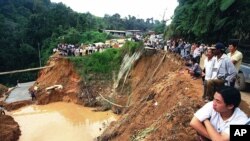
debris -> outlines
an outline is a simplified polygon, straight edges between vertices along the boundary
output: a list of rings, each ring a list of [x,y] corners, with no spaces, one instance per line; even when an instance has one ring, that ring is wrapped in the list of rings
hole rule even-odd
[[[155,101],[154,106],[157,106],[158,104],[158,102],[156,102]]]
[[[46,91],[55,89],[55,90],[59,89],[63,89],[63,86],[61,85],[54,85],[49,87],[48,88],[47,86]]]

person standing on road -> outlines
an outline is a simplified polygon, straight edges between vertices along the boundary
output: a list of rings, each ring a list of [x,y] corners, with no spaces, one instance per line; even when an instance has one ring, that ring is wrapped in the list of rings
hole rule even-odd
[[[17,80],[17,82],[16,87],[20,87],[19,80]]]
[[[30,90],[30,94],[33,102],[36,98],[35,93],[35,91],[34,90]]]
[[[0,115],[5,115],[5,111],[3,110],[5,110],[3,106],[4,105],[0,105]]]

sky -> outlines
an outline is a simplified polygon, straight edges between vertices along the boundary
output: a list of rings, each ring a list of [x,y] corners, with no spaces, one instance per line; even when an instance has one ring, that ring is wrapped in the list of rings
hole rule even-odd
[[[164,11],[165,13],[164,20],[169,19],[170,19],[173,14],[174,14],[174,10],[178,5],[178,4],[177,0],[51,0],[51,2],[57,2],[55,3],[61,2],[68,6],[75,11],[80,13],[84,13],[89,12],[94,15],[100,17],[104,17],[105,14],[112,15],[116,13],[120,14],[122,18],[126,17],[129,15],[144,19],[153,17],[154,19],[161,20],[163,19]]]

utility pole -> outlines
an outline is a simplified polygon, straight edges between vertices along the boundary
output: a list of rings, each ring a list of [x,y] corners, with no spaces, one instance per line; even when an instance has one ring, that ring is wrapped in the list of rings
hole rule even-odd
[[[40,49],[40,45],[38,41],[38,53],[39,57],[38,55],[39,59],[39,64],[41,68],[41,58]]]
[[[165,14],[167,10],[167,7],[164,11],[162,20],[164,23],[165,19],[164,21],[165,17]]]

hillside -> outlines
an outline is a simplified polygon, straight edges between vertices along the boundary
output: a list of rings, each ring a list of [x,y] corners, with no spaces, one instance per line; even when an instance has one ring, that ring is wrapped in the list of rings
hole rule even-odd
[[[195,110],[201,106],[202,104],[200,96],[202,91],[201,86],[201,80],[191,80],[189,76],[180,70],[183,66],[179,57],[172,54],[166,54],[166,56],[159,68],[158,66],[164,56],[162,52],[157,53],[149,56],[145,55],[136,63],[129,77],[132,91],[130,99],[130,104],[129,108],[125,109],[120,119],[111,125],[103,134],[99,139],[102,140],[141,140],[145,138],[148,140],[195,140],[195,133],[189,125],[191,119]]]
[[[51,57],[46,66],[52,66],[39,72],[39,76],[34,85],[29,89],[34,89],[35,85],[38,87],[36,104],[46,104],[59,101],[70,102],[87,106],[95,106],[99,110],[107,110],[111,108],[115,113],[120,113],[120,118],[111,124],[97,140],[112,140],[117,141],[130,140],[134,141],[139,140],[177,140],[175,141],[183,140],[190,141],[196,139],[196,132],[188,125],[195,111],[204,104],[201,97],[203,88],[201,79],[193,80],[183,69],[184,64],[180,58],[175,54],[158,51],[150,51],[144,50],[142,56],[134,64],[126,79],[122,78],[118,87],[114,90],[113,80],[92,80],[88,85],[85,80],[77,73],[73,64],[68,58],[64,58],[56,54]],[[6,109],[11,110],[33,103],[30,101],[25,101],[5,105]],[[249,116],[250,112],[247,104],[243,101],[240,106]],[[10,129],[11,132],[15,132],[15,137],[20,136],[16,133],[16,129]],[[58,85],[62,85],[62,88],[52,88]],[[109,103],[105,102],[108,98]],[[10,119],[7,121],[14,121]]]
[[[194,112],[204,104],[201,97],[203,92],[202,79],[192,80],[190,76],[182,69],[184,65],[179,57],[167,52],[165,59],[162,61],[165,53],[159,52],[149,56],[144,54],[135,65],[129,77],[129,82],[131,85],[132,92],[130,96],[130,102],[129,107],[125,109],[118,121],[111,124],[99,138],[101,141],[112,140],[116,141],[125,140],[139,141],[142,140],[148,140],[152,141],[157,140],[163,140],[178,141],[182,140],[189,141],[196,140],[196,132],[188,125],[193,116]],[[243,101],[240,106],[249,116],[250,112],[247,104]]]
[[[38,86],[38,89],[36,93],[37,103],[38,104],[47,104],[52,102],[63,101],[67,102],[80,103],[79,98],[78,100],[78,95],[80,92],[80,84],[81,80],[79,75],[76,72],[72,64],[68,59],[64,58],[57,54],[55,54],[51,56],[49,61],[47,62],[47,66],[53,66],[50,68],[46,68],[39,72],[39,75],[37,80],[33,87],[29,88],[34,90],[34,86]],[[49,87],[53,87],[55,85],[60,85],[63,87],[59,89],[53,88],[54,89],[49,89]]]
[[[124,106],[123,108],[115,106],[111,106],[114,111],[120,110],[121,114],[121,118],[107,129],[99,139],[102,140],[140,140],[145,137],[148,140],[179,140],[185,138],[185,140],[191,140],[195,139],[195,131],[192,130],[189,124],[195,110],[199,108],[203,104],[200,97],[201,97],[202,89],[201,80],[191,80],[187,74],[181,70],[183,68],[183,64],[180,58],[174,54],[169,53],[157,52],[152,53],[144,50],[144,52],[140,59],[135,63],[123,87],[121,84],[111,96],[112,86],[109,82],[103,83],[92,80],[91,84],[88,88],[88,93],[84,90],[86,87],[84,82],[75,71],[73,66],[67,58],[62,58],[56,54],[51,57],[47,65],[53,67],[42,70],[39,74],[37,81],[39,89],[37,95],[37,104],[47,104],[52,102],[61,101],[72,102],[87,105],[83,102],[89,100],[88,95],[97,103],[103,103],[102,100],[98,94],[101,93],[104,97],[109,98],[115,103]],[[63,85],[62,89],[46,91],[46,88],[55,85]],[[109,105],[107,103],[101,106]],[[124,82],[123,78],[120,82]],[[100,106],[102,104],[96,104]]]

